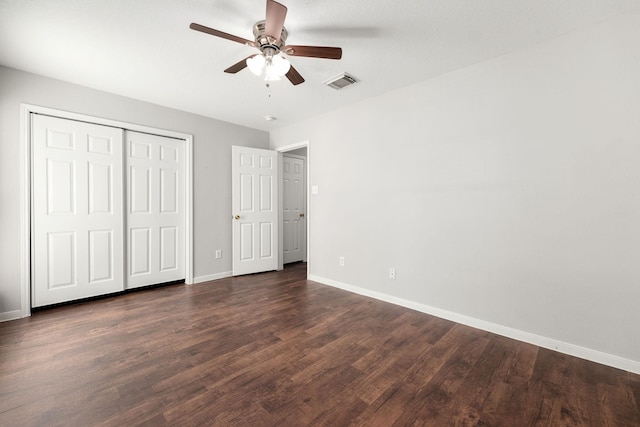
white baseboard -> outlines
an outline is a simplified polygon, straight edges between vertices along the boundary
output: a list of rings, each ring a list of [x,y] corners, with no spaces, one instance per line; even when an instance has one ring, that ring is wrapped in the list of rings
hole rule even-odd
[[[25,312],[24,314],[22,310],[16,310],[12,311],[0,313],[0,322],[14,320],[26,317]]]
[[[196,284],[225,278],[230,277],[231,277],[233,272],[229,271],[227,272],[217,273],[209,275],[194,277],[193,282],[192,284]]]
[[[482,320],[408,300],[396,297],[390,295],[343,283],[316,275],[309,275],[307,279],[323,284],[397,305],[455,322],[544,348],[634,373],[640,375],[640,362],[565,342]]]

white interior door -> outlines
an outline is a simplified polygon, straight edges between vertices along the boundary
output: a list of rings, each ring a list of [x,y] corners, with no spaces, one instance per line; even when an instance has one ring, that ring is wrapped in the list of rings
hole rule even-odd
[[[183,140],[136,132],[126,131],[127,188],[127,289],[185,279],[185,249],[184,245],[185,221],[184,205],[185,159],[185,149]]]
[[[122,147],[122,129],[39,115],[33,115],[32,120],[32,198],[32,306],[36,307],[120,291],[123,289],[123,258]]]
[[[283,254],[284,264],[299,261],[303,261],[305,257],[306,241],[306,225],[305,208],[306,204],[305,185],[304,179],[305,175],[305,162],[303,158],[289,156],[285,154],[283,158]]]
[[[278,216],[277,153],[273,151],[244,147],[232,146],[232,177],[233,253],[232,261],[233,265],[233,275],[240,275],[272,270],[276,270],[278,266]]]

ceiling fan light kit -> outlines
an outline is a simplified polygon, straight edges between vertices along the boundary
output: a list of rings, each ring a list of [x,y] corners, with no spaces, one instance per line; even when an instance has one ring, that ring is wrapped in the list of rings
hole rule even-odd
[[[246,59],[247,66],[254,75],[261,76],[264,70],[265,81],[276,81],[281,79],[289,70],[291,66],[290,62],[284,57],[277,55],[273,56],[269,55],[256,55]]]
[[[294,86],[306,81],[281,53],[292,56],[332,59],[336,60],[341,59],[342,49],[338,47],[308,46],[286,45],[288,33],[284,26],[287,10],[285,6],[273,0],[267,0],[266,7],[266,19],[258,22],[253,26],[254,41],[239,37],[195,23],[190,24],[191,29],[257,48],[260,52],[240,61],[226,69],[226,73],[234,74],[248,67],[252,73],[259,76],[264,73],[266,81],[280,80],[285,75]]]

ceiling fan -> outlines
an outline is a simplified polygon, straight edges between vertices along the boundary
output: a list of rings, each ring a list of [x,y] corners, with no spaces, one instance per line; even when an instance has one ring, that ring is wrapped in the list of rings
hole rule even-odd
[[[224,72],[234,74],[248,67],[255,75],[261,75],[264,70],[266,81],[278,80],[285,75],[294,86],[303,83],[304,79],[285,57],[280,56],[280,52],[293,56],[333,59],[341,59],[342,49],[338,47],[304,46],[300,45],[287,45],[286,40],[289,34],[284,26],[287,10],[285,6],[273,0],[266,0],[266,19],[258,22],[253,27],[254,41],[239,37],[195,23],[190,24],[191,29],[257,48],[261,53],[253,54],[224,70]]]

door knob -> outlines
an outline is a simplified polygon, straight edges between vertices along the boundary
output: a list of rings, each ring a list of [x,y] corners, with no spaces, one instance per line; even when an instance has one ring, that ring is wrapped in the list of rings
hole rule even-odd
[[[235,215],[234,218],[235,220],[239,220],[240,219],[240,215]]]
[[[304,217],[306,215],[304,213],[300,213],[299,215],[300,217]]]

